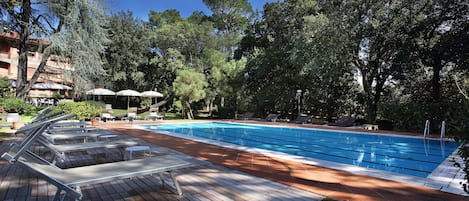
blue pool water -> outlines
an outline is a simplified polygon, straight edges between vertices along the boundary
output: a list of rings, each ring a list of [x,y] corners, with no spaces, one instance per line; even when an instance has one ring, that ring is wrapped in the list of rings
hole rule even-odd
[[[245,124],[216,122],[206,123],[164,124],[154,125],[147,125],[146,128],[158,131],[163,131],[204,138],[245,146],[271,150],[290,154],[340,163],[410,175],[425,178],[450,155],[456,150],[459,144],[452,141],[444,141],[429,139],[383,135],[377,135],[349,132],[296,128],[265,126]]]

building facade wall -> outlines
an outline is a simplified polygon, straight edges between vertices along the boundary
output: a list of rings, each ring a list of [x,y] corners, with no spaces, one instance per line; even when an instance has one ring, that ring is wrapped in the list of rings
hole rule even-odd
[[[16,44],[19,39],[19,34],[12,32],[5,32],[0,35],[0,76],[6,76],[10,80],[16,81],[17,79],[19,54]],[[53,82],[70,86],[73,84],[73,81],[66,76],[66,72],[75,70],[67,59],[53,55],[49,57],[49,58],[46,64],[45,71],[39,75],[37,82]],[[42,58],[42,54],[34,50],[37,49],[38,39],[31,39],[32,43],[30,46],[31,51],[28,54],[28,60],[27,79],[30,80],[40,63]],[[35,96],[45,96],[47,97],[55,91],[55,93],[63,94],[64,93],[57,90],[31,90],[30,95]]]

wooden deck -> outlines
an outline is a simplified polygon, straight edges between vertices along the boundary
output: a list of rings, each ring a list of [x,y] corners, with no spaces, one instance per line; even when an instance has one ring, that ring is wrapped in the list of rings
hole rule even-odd
[[[146,176],[94,185],[83,186],[81,190],[84,196],[83,200],[91,200],[95,201],[106,200],[181,200],[185,201],[236,200],[321,200],[322,197],[312,193],[274,182],[220,166],[185,155],[173,150],[158,146],[142,141],[143,144],[158,150],[159,154],[171,154],[189,161],[197,165],[175,172],[184,194],[179,196],[162,187],[160,179],[150,176]],[[0,200],[51,200],[56,190],[54,186],[40,179],[18,166],[9,164],[4,160],[0,160]],[[117,150],[109,150],[105,153],[101,150],[79,152],[71,155],[68,160],[58,164],[64,168],[119,160],[123,159],[122,152]],[[19,138],[11,138],[0,143],[0,153],[6,152],[11,142],[18,142]],[[46,157],[50,157],[49,153],[42,147],[37,146],[32,150]]]

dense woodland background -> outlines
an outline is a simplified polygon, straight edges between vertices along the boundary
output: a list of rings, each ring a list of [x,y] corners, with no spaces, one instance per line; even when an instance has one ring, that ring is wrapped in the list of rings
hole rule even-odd
[[[76,71],[69,73],[74,80],[75,98],[83,99],[85,90],[94,87],[92,83],[99,83],[115,91],[130,88],[142,91],[156,89],[166,95],[164,110],[181,112],[186,118],[195,118],[198,112],[208,113],[211,117],[232,118],[238,113],[249,111],[263,117],[269,113],[279,113],[286,118],[294,118],[298,113],[298,101],[302,113],[308,113],[329,121],[342,116],[352,115],[370,123],[381,121],[391,122],[396,130],[422,132],[425,119],[431,119],[434,132],[442,120],[449,122],[450,129],[461,130],[468,117],[469,5],[465,0],[441,1],[432,0],[410,1],[369,1],[361,0],[339,1],[288,0],[265,4],[263,11],[254,11],[247,0],[203,0],[212,12],[211,16],[201,12],[196,12],[184,19],[177,10],[151,11],[146,21],[135,18],[131,12],[105,13],[102,1],[1,1],[2,26],[20,33],[19,49],[20,55],[19,66],[27,66],[28,36],[44,38],[47,42],[38,48],[47,57],[53,54],[69,57],[76,67]],[[16,96],[24,98],[34,81],[28,82],[25,77],[26,72],[19,72]],[[38,67],[38,72],[44,69],[45,62]]]
[[[269,113],[280,113],[289,118],[297,116],[297,90],[301,89],[301,112],[308,113],[330,120],[345,115],[353,115],[372,123],[378,120],[392,121],[396,130],[422,132],[425,119],[430,119],[435,131],[442,120],[450,121],[450,125],[460,124],[469,117],[468,103],[461,92],[467,92],[469,51],[469,9],[466,1],[365,1],[361,0],[335,1],[286,0],[282,2],[266,4],[262,12],[254,12],[246,0],[218,1],[203,0],[213,13],[209,16],[197,11],[184,20],[176,10],[149,13],[149,22],[136,20],[130,12],[111,15],[106,28],[110,42],[106,44],[104,68],[108,74],[103,81],[114,90],[124,89],[130,86],[137,86],[137,90],[157,89],[167,95],[169,102],[165,107],[169,110],[179,110],[189,117],[202,110],[222,118],[233,118],[235,114],[250,111],[262,117]]]

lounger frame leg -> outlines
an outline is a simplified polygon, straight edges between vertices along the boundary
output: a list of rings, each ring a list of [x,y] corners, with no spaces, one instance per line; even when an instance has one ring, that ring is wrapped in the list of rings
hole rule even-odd
[[[56,192],[53,200],[55,201],[64,200],[65,195],[63,198],[60,194],[61,194],[62,189],[58,188]]]
[[[164,178],[164,177],[163,173],[159,173],[160,178],[162,182],[163,187],[166,186],[171,187],[168,189],[180,196],[182,195],[182,191],[179,184],[176,179],[175,175],[174,175],[173,171],[168,171],[168,172],[170,176],[171,181],[172,179],[172,184],[167,182]]]
[[[67,197],[68,195],[66,191],[65,192],[62,196],[61,193],[63,190],[62,188],[58,188],[54,196],[53,200],[56,201],[64,201]],[[79,197],[75,197],[74,200],[82,200],[82,195],[81,190],[79,186],[75,187],[76,194],[77,192],[77,195],[74,195]]]

